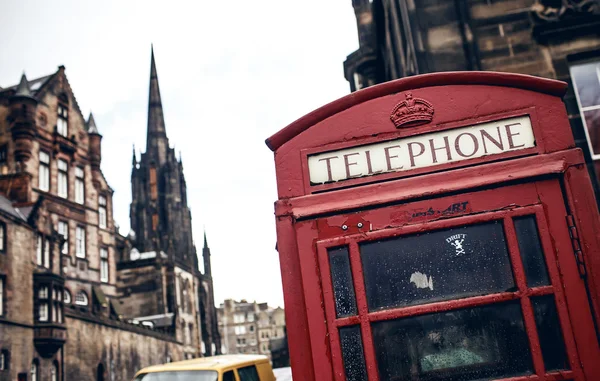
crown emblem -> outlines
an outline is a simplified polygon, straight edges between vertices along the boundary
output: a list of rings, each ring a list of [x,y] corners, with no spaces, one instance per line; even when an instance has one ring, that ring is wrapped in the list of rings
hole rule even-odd
[[[430,102],[420,98],[413,98],[412,93],[406,93],[406,99],[397,104],[392,111],[390,118],[391,120],[397,128],[404,126],[410,126],[427,123],[431,121],[434,113],[434,109]]]

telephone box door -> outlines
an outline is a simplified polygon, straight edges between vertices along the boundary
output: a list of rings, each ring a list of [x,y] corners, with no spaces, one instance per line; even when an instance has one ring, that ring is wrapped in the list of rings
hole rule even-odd
[[[449,196],[301,221],[295,224],[299,242],[313,247],[299,247],[300,251],[316,252],[316,256],[301,256],[305,294],[318,296],[307,301],[307,307],[315,312],[323,302],[325,316],[311,313],[309,321],[315,369],[318,379],[391,381],[396,380],[594,380],[600,375],[598,342],[585,282],[585,266],[575,256],[568,215],[559,180],[546,180]],[[324,336],[329,341],[327,346],[322,345]]]

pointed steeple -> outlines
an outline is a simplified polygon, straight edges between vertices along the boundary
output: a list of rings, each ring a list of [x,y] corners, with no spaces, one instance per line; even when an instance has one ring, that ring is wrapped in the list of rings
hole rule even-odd
[[[211,269],[211,261],[210,256],[211,258],[210,248],[208,247],[206,235],[206,231],[204,231],[204,246],[202,251],[203,256],[204,274],[205,275],[210,277],[212,272]]]
[[[133,166],[135,166],[137,163],[137,158],[135,148],[135,144],[133,144],[132,161]]]
[[[148,116],[147,135],[147,143],[146,152],[160,164],[166,162],[166,154],[168,147],[168,140],[166,134],[165,124],[162,105],[157,72],[154,54],[152,45],[151,52],[151,64],[149,90]]]
[[[88,134],[99,134],[94,118],[92,113],[90,111],[90,114],[87,123],[87,128]]]
[[[25,73],[23,73],[19,84],[16,91],[15,96],[20,97],[31,97],[32,95],[30,87],[27,79]]]

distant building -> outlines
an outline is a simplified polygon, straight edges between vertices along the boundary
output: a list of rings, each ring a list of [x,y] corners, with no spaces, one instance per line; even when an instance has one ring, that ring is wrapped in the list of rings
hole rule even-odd
[[[236,301],[228,299],[218,307],[218,312],[219,330],[223,345],[223,353],[229,353],[262,354],[271,358],[271,341],[285,338],[285,314],[282,308],[271,308],[265,303],[247,302],[246,300]]]
[[[570,85],[564,100],[577,146],[582,149],[598,200],[600,198],[600,87],[600,0],[480,0],[458,1],[434,0],[425,1],[405,0],[351,0],[357,22],[359,49],[348,56],[344,63],[344,73],[352,91],[399,78],[434,72],[476,70],[511,72],[562,80]]]
[[[205,274],[198,270],[198,260],[191,235],[191,218],[186,198],[182,162],[177,160],[167,141],[154,59],[152,54],[150,86],[147,151],[138,162],[134,156],[132,180],[133,196],[131,216],[135,232],[126,237],[120,236],[113,220],[112,191],[101,169],[101,135],[92,115],[85,120],[62,66],[54,74],[33,80],[22,77],[18,85],[0,89],[0,381],[27,380],[130,381],[136,371],[145,366],[218,353],[221,347],[214,304],[209,250],[205,236],[203,254]]]

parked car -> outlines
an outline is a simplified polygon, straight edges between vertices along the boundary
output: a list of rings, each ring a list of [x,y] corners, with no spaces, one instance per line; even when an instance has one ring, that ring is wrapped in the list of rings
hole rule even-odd
[[[276,381],[270,362],[266,356],[258,355],[239,355],[225,355],[201,358],[146,367],[138,372],[135,376],[133,381]]]

